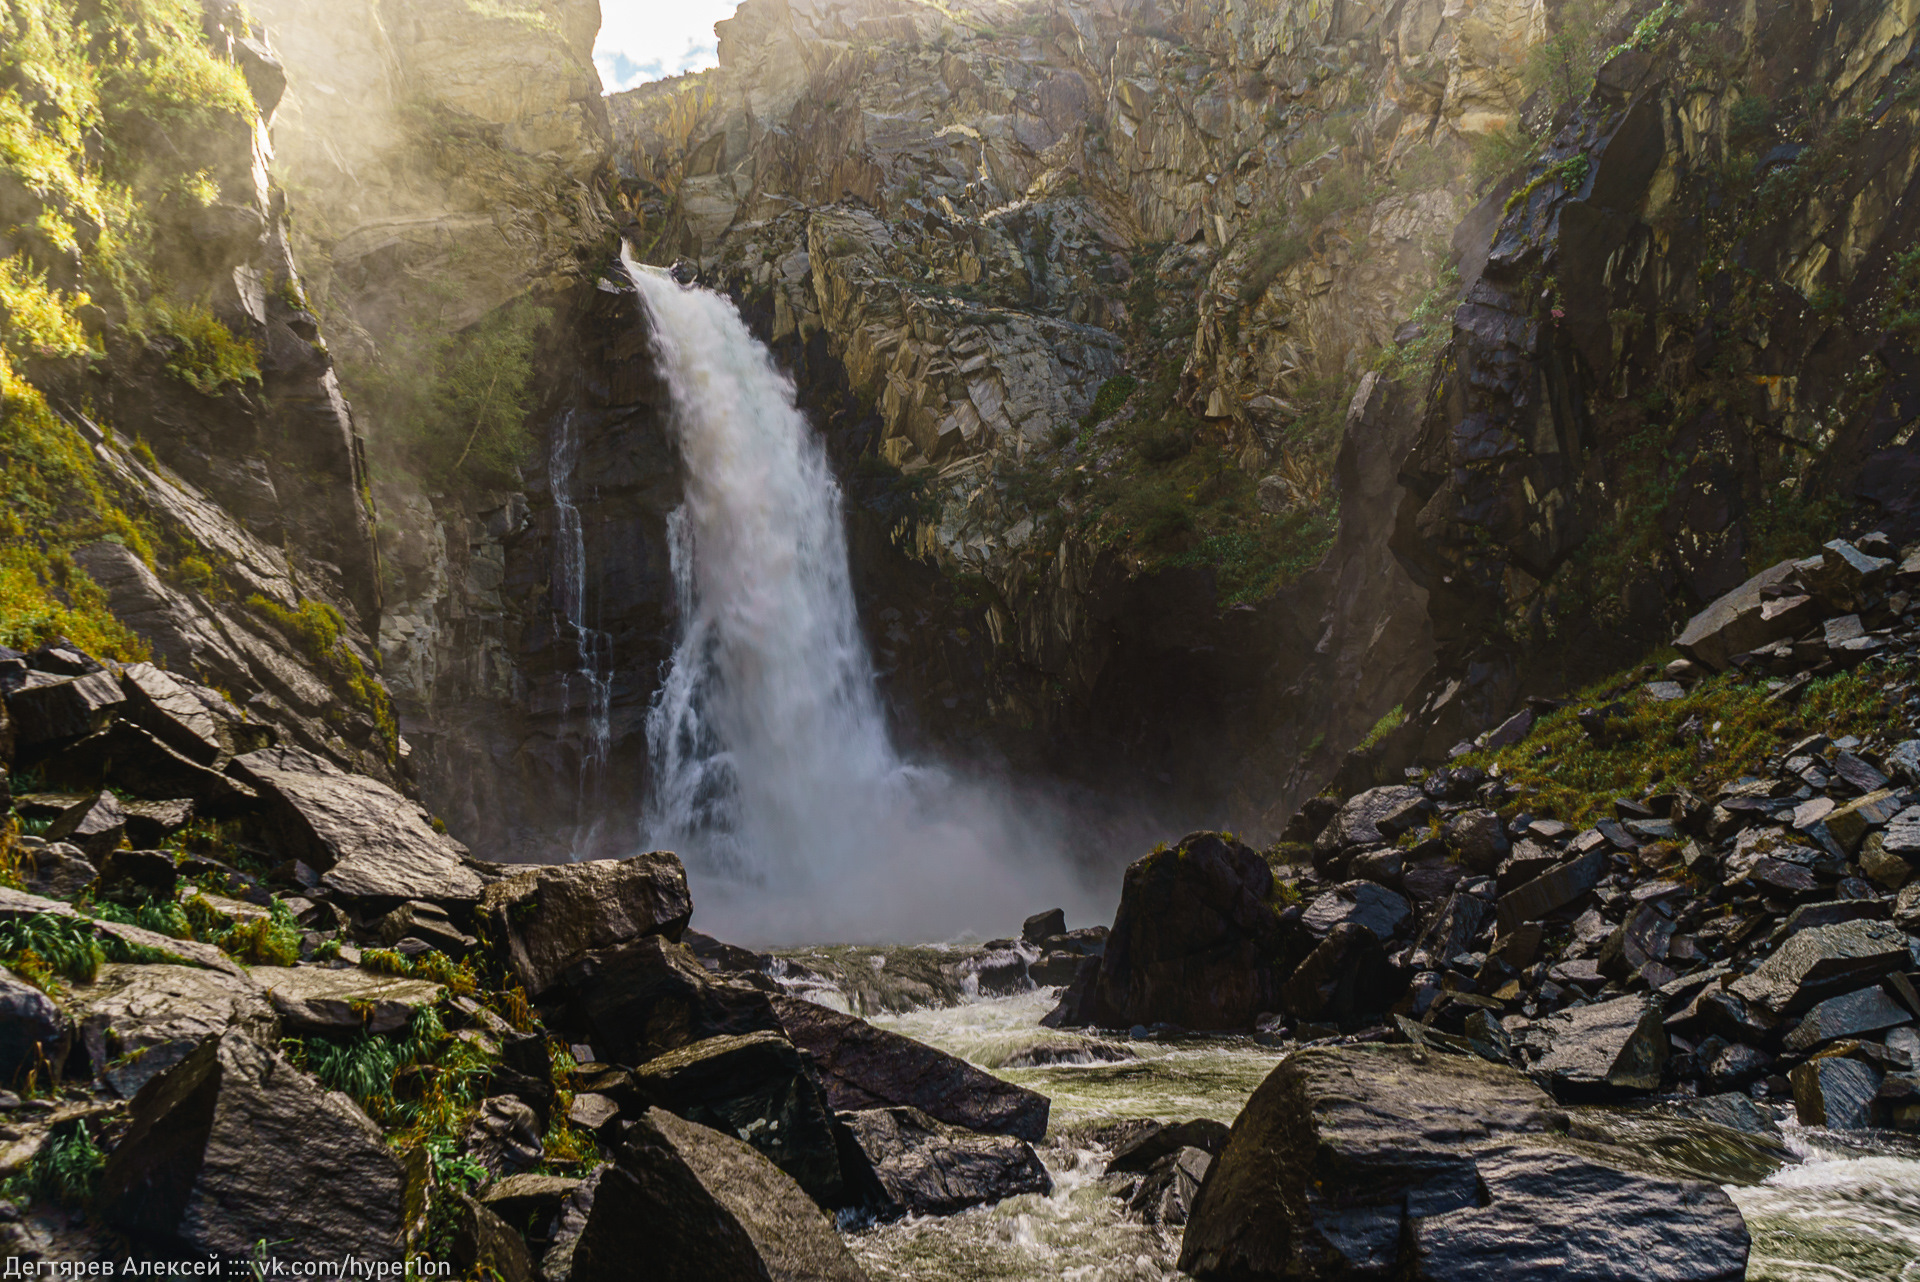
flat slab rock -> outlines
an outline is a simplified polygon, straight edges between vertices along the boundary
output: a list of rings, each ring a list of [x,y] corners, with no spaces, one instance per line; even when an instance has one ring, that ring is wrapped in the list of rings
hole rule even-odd
[[[901,1105],[916,1107],[938,1121],[984,1133],[1013,1135],[1034,1142],[1044,1138],[1051,1102],[1044,1096],[994,1076],[940,1050],[803,999],[775,995],[772,1007],[794,1045],[814,1058],[833,1108],[841,1112]]]
[[[1542,1023],[1551,1045],[1537,1066],[1538,1073],[1548,1079],[1555,1096],[1564,1100],[1592,1099],[1625,1092],[1645,1092],[1657,1089],[1670,1048],[1661,1010],[1644,995],[1632,995],[1552,1014]]]
[[[916,1108],[898,1107],[843,1113],[840,1118],[867,1159],[887,1200],[883,1213],[944,1215],[1026,1193],[1050,1194],[1053,1181],[1029,1143],[1013,1136],[980,1134],[941,1124]]]
[[[256,966],[250,975],[266,992],[290,1034],[339,1034],[364,1029],[374,1033],[388,1033],[403,1029],[418,1009],[435,1004],[446,995],[442,985],[429,981],[384,975],[354,967],[332,968],[318,966],[282,967]]]
[[[323,885],[346,896],[381,901],[418,900],[471,903],[478,900],[483,888],[481,877],[464,863],[466,848],[431,827],[420,808],[377,780],[344,772],[301,748],[275,747],[236,756],[227,771],[260,792],[268,835],[281,853],[324,870]]]
[[[186,964],[238,976],[245,975],[243,968],[216,947],[196,941],[175,939],[140,927],[86,917],[67,903],[0,886],[0,919],[44,914],[68,919],[88,922],[97,936],[108,936],[130,945],[166,953]]]
[[[1782,1014],[1801,1013],[1825,998],[1859,988],[1909,964],[1910,954],[1906,934],[1896,926],[1874,921],[1852,921],[1803,929],[1791,935],[1751,973],[1729,986],[1735,994]]]
[[[1729,1196],[1717,1184],[1635,1173],[1598,1160],[1561,1140],[1568,1121],[1547,1095],[1516,1071],[1477,1058],[1429,1055],[1420,1063],[1412,1047],[1305,1048],[1284,1059],[1248,1102],[1195,1201],[1183,1241],[1180,1268],[1205,1282],[1390,1277],[1418,1282],[1620,1282],[1739,1282],[1745,1275],[1750,1238]]]

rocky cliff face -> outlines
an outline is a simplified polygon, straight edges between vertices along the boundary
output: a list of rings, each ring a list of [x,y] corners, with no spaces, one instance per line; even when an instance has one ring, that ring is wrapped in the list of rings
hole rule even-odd
[[[478,5],[452,0],[336,6],[290,0],[261,9],[289,73],[288,101],[276,123],[277,169],[301,210],[294,246],[334,341],[366,371],[421,378],[422,332],[462,332],[529,298],[552,313],[535,346],[524,459],[480,486],[421,476],[398,462],[376,469],[388,598],[379,643],[424,796],[450,824],[500,858],[558,858],[592,836],[582,824],[631,831],[601,809],[601,784],[615,774],[645,777],[639,729],[655,669],[670,644],[662,521],[676,500],[644,335],[630,294],[606,292],[616,242],[605,200],[611,139],[590,52],[600,17],[592,0]],[[358,409],[375,445],[402,430],[369,401]]]
[[[1639,656],[1702,606],[1783,557],[1807,555],[1838,531],[1880,529],[1900,544],[1915,535],[1913,258],[1915,125],[1911,24],[1881,5],[1812,14],[1778,6],[1747,11],[1707,5],[1684,18],[1663,7],[1620,37],[1589,98],[1556,114],[1540,155],[1487,199],[1466,226],[1483,232],[1462,271],[1468,283],[1406,462],[1393,548],[1428,593],[1442,660],[1416,701],[1421,710],[1375,764],[1393,768],[1415,753],[1431,757],[1503,718],[1526,695],[1554,693]]]
[[[405,765],[370,639],[381,604],[370,504],[359,443],[290,251],[284,199],[268,178],[269,124],[284,87],[284,70],[236,7],[214,4],[203,10],[154,4],[106,14],[64,6],[8,5],[0,70],[9,142],[0,171],[0,311],[5,318],[0,449],[10,484],[4,642],[24,649],[61,636],[106,657],[153,659],[220,688],[252,719],[332,761],[398,783]]]
[[[721,26],[721,68],[611,98],[635,241],[659,262],[686,256],[753,310],[802,383],[841,381],[866,417],[843,460],[908,499],[868,505],[899,551],[938,567],[954,591],[892,604],[975,647],[973,690],[911,701],[935,719],[958,697],[973,724],[1008,744],[1024,729],[1051,732],[1051,754],[1178,779],[1247,823],[1284,808],[1409,687],[1425,665],[1422,598],[1384,549],[1397,494],[1383,441],[1387,387],[1353,395],[1423,295],[1444,302],[1443,252],[1468,205],[1467,139],[1508,123],[1527,98],[1517,68],[1551,23],[1541,6],[1415,7],[964,5],[948,11],[890,3],[753,3]],[[899,628],[874,623],[883,651],[904,651]]]

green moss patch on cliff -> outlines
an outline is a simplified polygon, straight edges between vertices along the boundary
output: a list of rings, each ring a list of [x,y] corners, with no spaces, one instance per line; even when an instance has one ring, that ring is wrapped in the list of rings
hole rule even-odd
[[[321,601],[303,600],[297,609],[289,609],[256,594],[249,597],[246,605],[272,622],[311,661],[334,676],[350,698],[373,718],[390,759],[398,750],[397,722],[389,694],[347,642],[345,620],[336,608]]]
[[[1913,667],[1870,661],[1857,668],[1822,677],[1794,690],[1783,681],[1730,672],[1707,678],[1678,699],[1658,702],[1641,692],[1654,670],[1648,666],[1604,680],[1578,692],[1566,707],[1543,717],[1524,741],[1494,753],[1476,752],[1450,764],[1495,767],[1525,798],[1509,804],[1580,826],[1611,815],[1611,801],[1684,787],[1703,797],[1728,781],[1764,770],[1765,759],[1804,734],[1886,736],[1905,724],[1899,699],[1891,690],[1910,685],[1918,674]],[[1578,714],[1584,709],[1601,709],[1619,704],[1597,737],[1582,727]]]
[[[70,561],[70,549],[104,539],[121,542],[152,566],[160,539],[147,523],[128,514],[101,463],[72,420],[93,410],[71,391],[87,368],[113,351],[138,353],[151,339],[168,373],[209,396],[260,378],[255,353],[198,300],[169,297],[170,262],[162,243],[219,197],[219,177],[190,159],[226,141],[225,153],[247,156],[257,111],[243,73],[206,38],[203,9],[195,0],[0,0],[0,237],[13,251],[0,261],[0,469],[8,500],[0,510],[0,639],[27,646],[61,634],[93,653],[128,660],[147,657],[144,645],[108,613],[102,592]]]

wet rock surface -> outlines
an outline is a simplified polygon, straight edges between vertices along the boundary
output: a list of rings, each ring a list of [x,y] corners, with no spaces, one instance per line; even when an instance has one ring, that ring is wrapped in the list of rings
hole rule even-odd
[[[1198,1278],[1347,1277],[1370,1270],[1422,1278],[1523,1277],[1738,1279],[1745,1274],[1749,1238],[1741,1217],[1725,1193],[1712,1183],[1646,1176],[1561,1146],[1570,1122],[1538,1088],[1512,1069],[1467,1057],[1435,1056],[1423,1064],[1409,1048],[1366,1047],[1335,1050],[1304,1049],[1285,1059],[1249,1101],[1196,1200],[1181,1250],[1181,1267]]]
[[[944,1052],[816,1004],[792,997],[775,997],[772,1004],[787,1035],[818,1069],[833,1107],[840,1112],[902,1105],[918,1109],[940,1122],[988,1134],[1003,1134],[1038,1142],[1046,1133],[1049,1101],[1042,1095],[994,1077]]]
[[[875,1210],[886,1217],[904,1214],[944,1215],[1025,1193],[1050,1194],[1053,1182],[1029,1143],[1014,1136],[980,1134],[945,1125],[912,1107],[844,1111],[839,1118],[871,1168],[882,1195]]]

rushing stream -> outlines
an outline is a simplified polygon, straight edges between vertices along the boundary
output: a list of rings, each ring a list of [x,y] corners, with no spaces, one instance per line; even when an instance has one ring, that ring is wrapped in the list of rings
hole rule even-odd
[[[1038,1149],[1056,1184],[1052,1196],[1027,1195],[944,1219],[918,1217],[852,1232],[848,1241],[872,1276],[905,1282],[1135,1282],[1176,1278],[1177,1237],[1124,1217],[1122,1201],[1100,1173],[1110,1152],[1097,1141],[1099,1124],[1127,1118],[1182,1119],[1205,1116],[1230,1122],[1282,1054],[1243,1038],[1191,1039],[1171,1044],[1044,1029],[1037,1022],[1053,1003],[1053,991],[1045,990],[905,1013],[868,1015],[874,1022],[934,1045],[1049,1096],[1053,1102],[1048,1142]],[[1902,1137],[1879,1135],[1859,1140],[1802,1130],[1784,1121],[1787,1146],[1800,1158],[1756,1185],[1727,1187],[1754,1236],[1748,1282],[1920,1282],[1920,1146]],[[1007,1067],[1034,1047],[1085,1046],[1089,1063]],[[1100,1055],[1131,1055],[1120,1062],[1101,1062]],[[837,1004],[833,991],[808,995]]]

